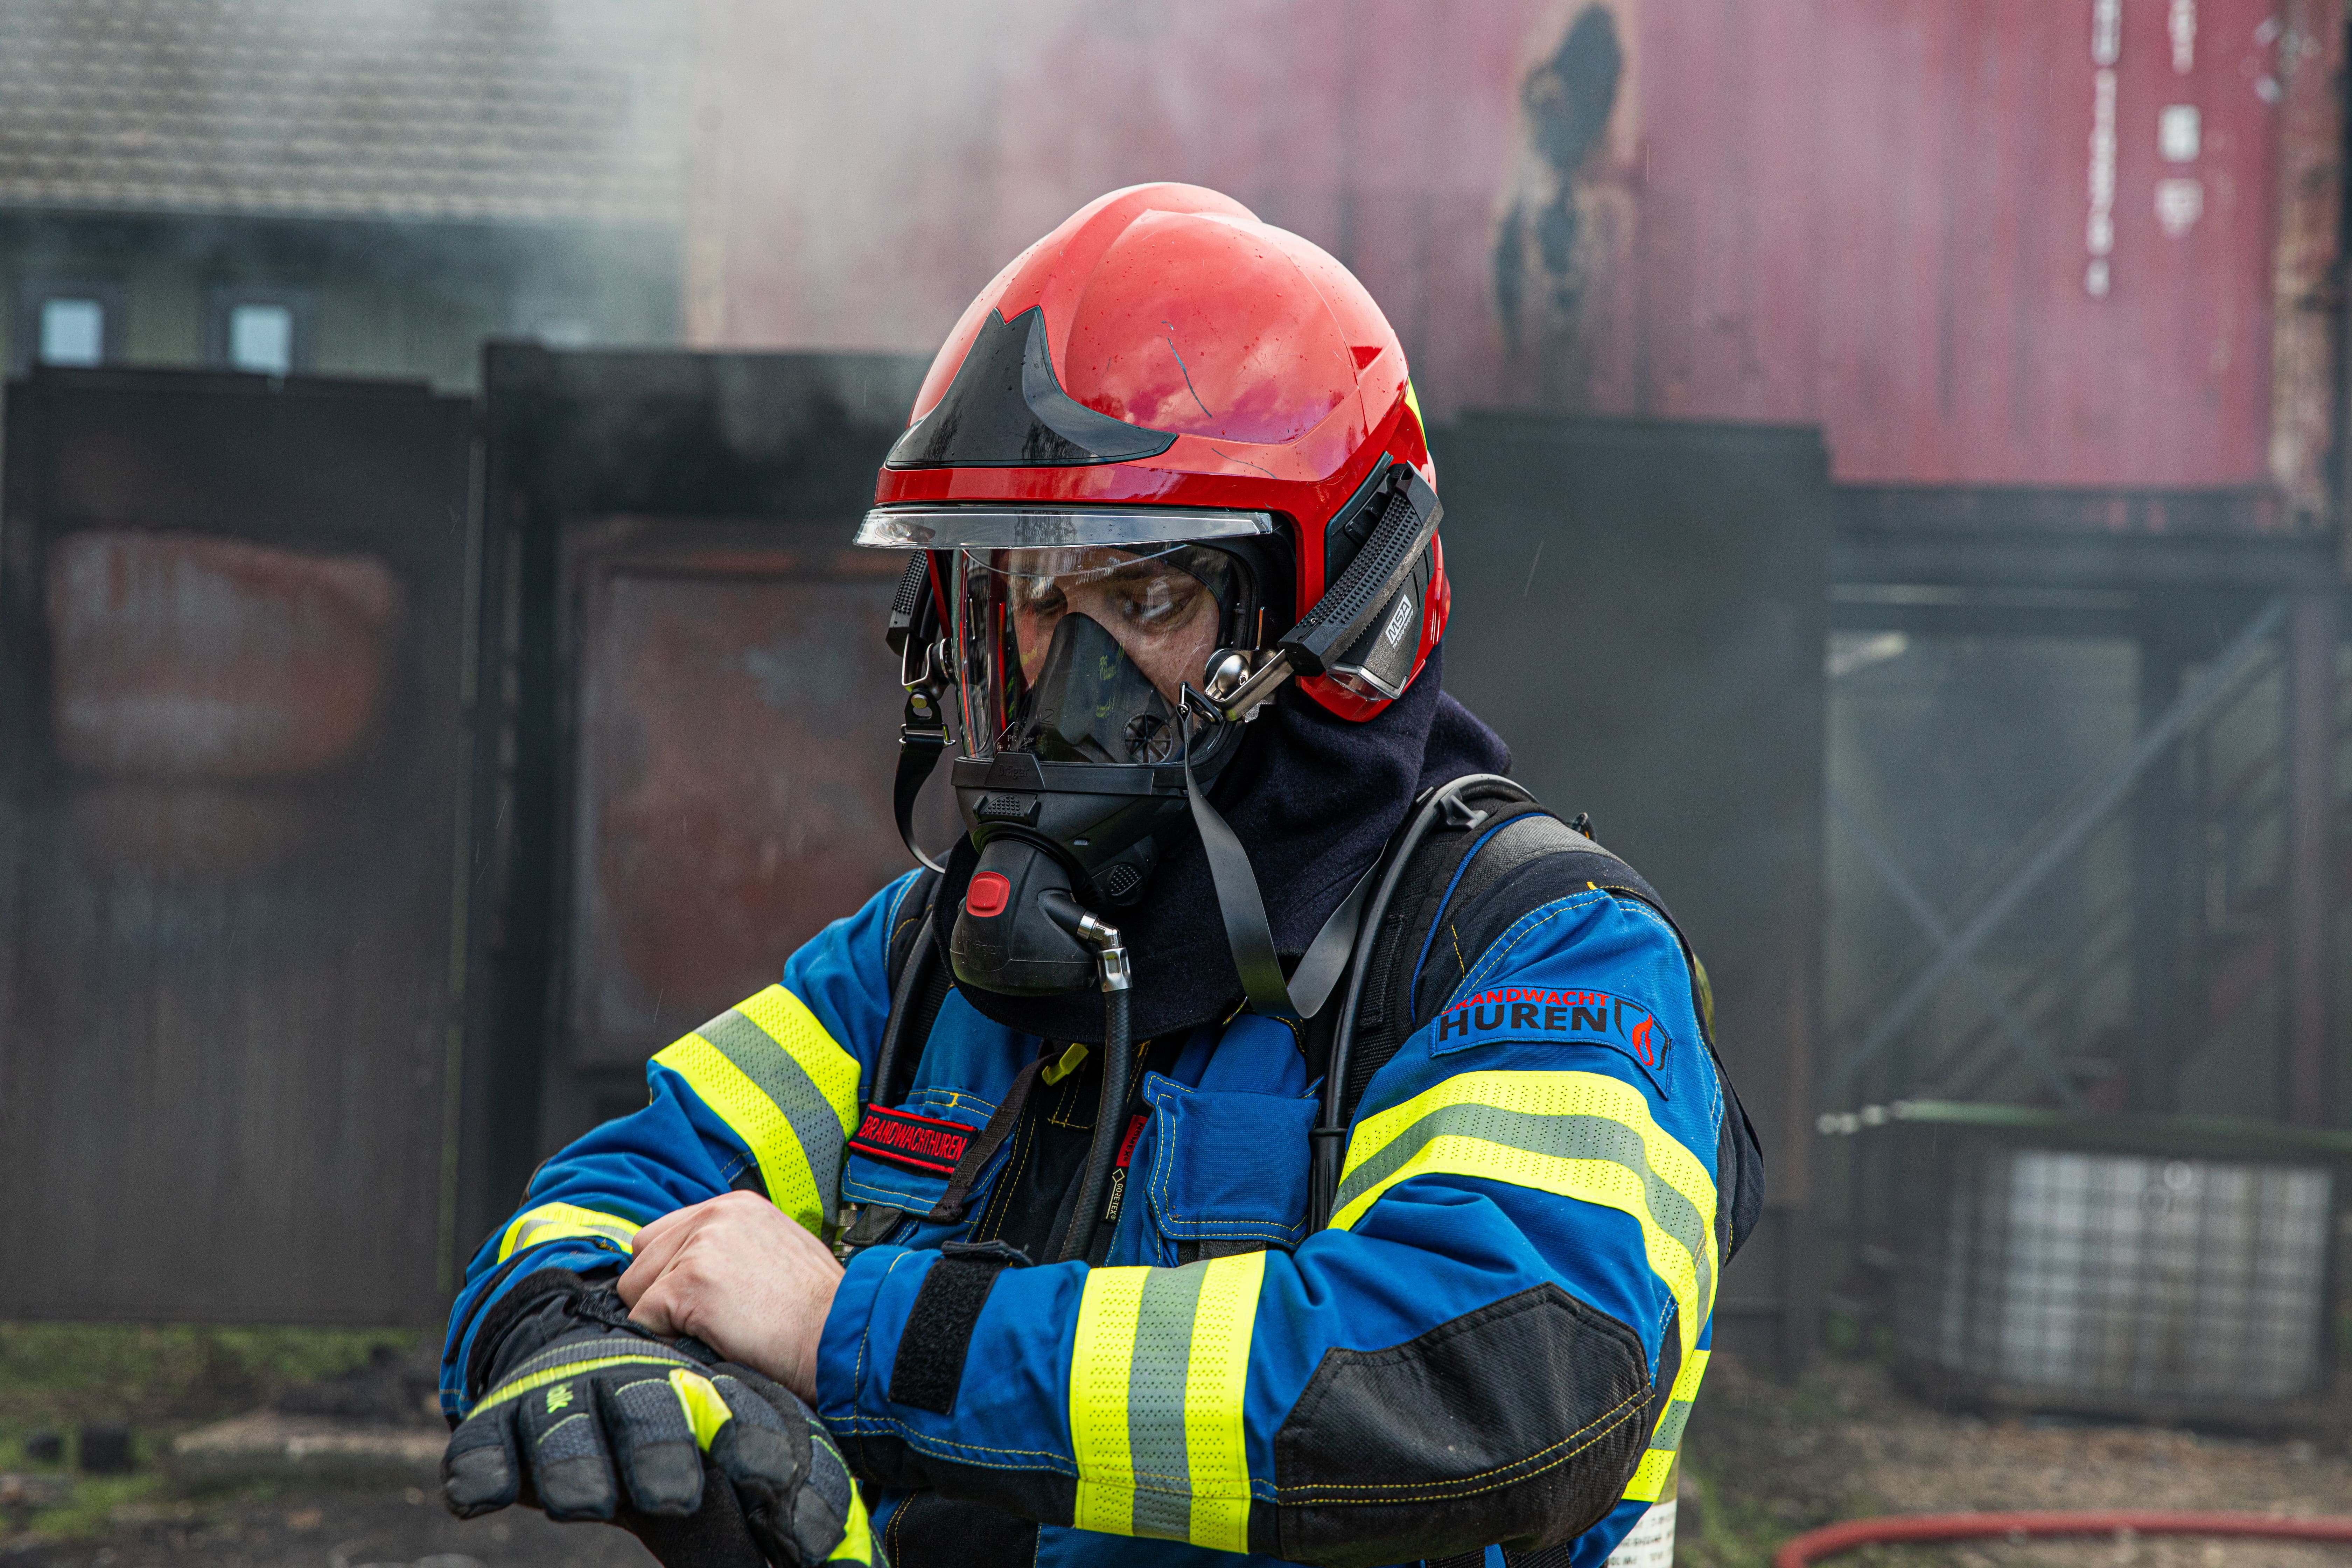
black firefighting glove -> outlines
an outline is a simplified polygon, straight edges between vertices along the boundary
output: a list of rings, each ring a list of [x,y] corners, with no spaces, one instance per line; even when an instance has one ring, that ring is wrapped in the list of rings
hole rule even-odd
[[[450,1440],[443,1463],[443,1494],[452,1512],[468,1519],[517,1503],[541,1508],[553,1521],[612,1521],[634,1531],[667,1568],[752,1568],[762,1560],[787,1568],[845,1562],[887,1568],[846,1465],[821,1424],[792,1393],[753,1370],[724,1361],[707,1365],[684,1350],[608,1322],[569,1331],[504,1369]]]

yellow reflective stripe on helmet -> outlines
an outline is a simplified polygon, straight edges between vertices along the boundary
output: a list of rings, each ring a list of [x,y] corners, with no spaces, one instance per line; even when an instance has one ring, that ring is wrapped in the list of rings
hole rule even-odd
[[[1631,1484],[1622,1496],[1647,1503],[1660,1500],[1673,1471],[1673,1465],[1711,1352],[1699,1349],[1683,1363],[1665,1408]]]
[[[733,1418],[723,1394],[706,1375],[678,1367],[669,1373],[668,1381],[677,1397],[699,1449],[708,1451],[720,1428]]]
[[[856,1117],[859,1068],[856,1060],[836,1043],[799,998],[781,985],[772,985],[656,1054],[653,1060],[676,1073],[741,1139],[758,1164],[771,1201],[814,1233],[835,1210],[842,1152]]]
[[[1075,1337],[1070,1385],[1072,1442],[1078,1474],[1073,1524],[1080,1530],[1182,1541],[1225,1552],[1247,1552],[1250,1491],[1244,1419],[1248,1357],[1266,1255],[1262,1250],[1173,1268],[1094,1268],[1087,1276]]]
[[[1498,1071],[1463,1073],[1359,1123],[1351,1134],[1331,1225],[1348,1229],[1391,1187],[1419,1174],[1456,1174],[1486,1178],[1616,1208],[1640,1223],[1648,1263],[1677,1300],[1684,1363],[1691,1362],[1714,1298],[1716,1187],[1698,1159],[1657,1124],[1642,1092],[1619,1079],[1586,1072]]]
[[[640,1222],[569,1204],[552,1203],[534,1207],[518,1215],[504,1232],[497,1256],[501,1263],[521,1249],[561,1239],[593,1238],[608,1242],[625,1254],[631,1253],[634,1236],[641,1226]]]

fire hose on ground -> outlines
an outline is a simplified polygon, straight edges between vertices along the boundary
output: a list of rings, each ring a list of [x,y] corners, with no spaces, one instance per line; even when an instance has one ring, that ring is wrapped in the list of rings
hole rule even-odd
[[[2352,1518],[2325,1516],[2290,1517],[2237,1512],[2123,1510],[2021,1511],[1881,1516],[1842,1522],[1807,1532],[1788,1542],[1774,1557],[1774,1568],[1802,1568],[1863,1546],[1908,1542],[1948,1542],[1976,1539],[2118,1535],[2200,1535],[2352,1543]]]

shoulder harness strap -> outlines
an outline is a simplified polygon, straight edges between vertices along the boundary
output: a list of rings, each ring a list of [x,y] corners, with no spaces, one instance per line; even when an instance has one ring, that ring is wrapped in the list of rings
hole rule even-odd
[[[867,1103],[893,1107],[903,1099],[951,984],[951,977],[940,961],[931,929],[934,901],[942,878],[929,869],[920,872],[900,902],[892,931],[885,966],[891,1000]]]

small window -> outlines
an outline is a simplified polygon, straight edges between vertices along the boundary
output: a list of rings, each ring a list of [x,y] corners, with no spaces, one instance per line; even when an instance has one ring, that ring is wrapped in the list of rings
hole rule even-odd
[[[103,303],[94,299],[58,296],[44,300],[40,304],[37,356],[41,363],[60,365],[92,366],[104,363],[106,312]]]
[[[21,279],[16,290],[8,356],[12,373],[37,364],[74,367],[100,366],[118,360],[121,355],[125,292],[119,284],[81,278],[34,277]]]
[[[227,334],[228,361],[234,368],[277,376],[286,376],[293,368],[294,320],[290,307],[278,303],[242,303],[232,306],[228,313]]]
[[[226,287],[214,290],[207,321],[205,357],[209,363],[246,373],[281,377],[309,370],[311,363],[310,298],[304,291],[272,288]]]

